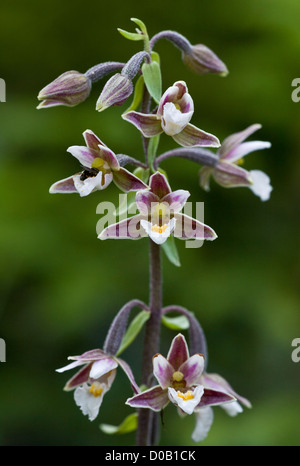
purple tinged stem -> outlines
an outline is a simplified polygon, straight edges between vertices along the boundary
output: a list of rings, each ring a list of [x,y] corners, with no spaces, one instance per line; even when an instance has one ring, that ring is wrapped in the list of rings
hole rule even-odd
[[[131,311],[134,307],[139,307],[142,309],[147,310],[148,306],[140,300],[135,299],[129,302],[123,306],[114,319],[111,325],[109,330],[103,347],[103,351],[108,354],[112,355],[116,354],[120,346],[121,342],[126,330],[128,318]]]
[[[219,157],[209,150],[204,148],[176,148],[178,149],[171,150],[164,153],[157,157],[154,163],[154,168],[157,169],[160,163],[169,158],[178,157],[187,159],[191,161],[202,165],[214,167],[218,163]]]
[[[149,62],[151,61],[151,58],[148,52],[142,51],[143,52],[139,52],[132,57],[131,58],[125,65],[122,70],[121,75],[126,76],[131,80],[134,78],[139,71],[141,66],[142,61],[145,59]]]
[[[149,43],[150,49],[151,52],[155,44],[158,40],[165,39],[169,41],[178,48],[182,51],[186,53],[190,52],[192,46],[190,42],[182,35],[174,31],[168,30],[159,33],[152,37],[152,38]]]
[[[149,114],[150,113],[151,101],[151,97],[149,93],[145,84],[144,85],[144,90],[142,99],[141,112],[145,114]],[[142,140],[145,157],[145,162],[148,167],[148,155],[149,139],[142,135]]]
[[[142,376],[141,383],[151,387],[152,365],[152,358],[159,350],[162,300],[162,282],[161,259],[161,252],[160,247],[149,238],[150,254],[150,306],[151,316],[146,325],[145,330],[144,349],[142,365]],[[139,409],[139,415],[136,442],[137,446],[150,446],[155,435],[155,413],[151,413],[151,410],[145,409]]]
[[[96,82],[98,81],[108,74],[112,72],[117,71],[123,68],[125,64],[120,62],[106,62],[95,65],[91,68],[85,72],[85,76],[89,78],[92,82]]]
[[[140,167],[146,169],[148,168],[148,165],[132,157],[125,154],[118,154],[116,155],[120,166],[123,167],[128,164],[131,164],[137,166],[135,167]]]

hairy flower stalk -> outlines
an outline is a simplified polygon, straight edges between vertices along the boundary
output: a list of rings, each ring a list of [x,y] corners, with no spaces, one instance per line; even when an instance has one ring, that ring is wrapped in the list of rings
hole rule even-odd
[[[218,161],[218,157],[208,149],[197,147],[199,148],[180,148],[168,151],[162,154],[156,158],[153,165],[156,170],[162,162],[168,159],[176,157],[186,159],[199,164],[211,167],[215,167]]]
[[[108,74],[109,74],[115,71],[120,70],[124,67],[125,64],[121,62],[106,62],[95,65],[91,68],[85,72],[85,76],[87,77],[94,83],[98,81]]]
[[[174,31],[167,30],[154,35],[150,42],[150,49],[151,51],[158,40],[165,39],[169,41],[182,52],[182,59],[186,66],[199,75],[209,73],[217,74],[221,76],[225,76],[228,74],[228,70],[226,66],[214,52],[206,46],[202,44],[193,45],[182,35]]]
[[[111,72],[124,68],[124,64],[119,62],[106,62],[95,65],[83,74],[77,71],[67,71],[54,80],[54,81],[43,88],[38,95],[38,99],[42,101],[38,106],[38,109],[51,107],[61,105],[72,107],[81,103],[88,98],[91,90],[92,84],[98,81]]]

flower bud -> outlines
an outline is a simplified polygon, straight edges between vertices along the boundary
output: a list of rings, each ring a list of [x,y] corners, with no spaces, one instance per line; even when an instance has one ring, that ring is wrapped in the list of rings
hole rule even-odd
[[[89,96],[91,88],[91,80],[83,74],[77,71],[67,71],[61,75],[41,90],[37,98],[42,101],[37,108],[43,108],[60,105],[63,105],[71,107],[83,102]]]
[[[116,105],[122,105],[133,92],[133,85],[131,80],[127,76],[117,73],[110,78],[105,85],[100,95],[96,104],[96,111],[102,111],[111,106]]]
[[[183,52],[183,60],[187,67],[198,74],[202,74],[211,73],[218,74],[222,76],[226,76],[228,74],[228,70],[226,66],[218,57],[215,53],[203,44],[198,44],[191,47],[189,51]]]

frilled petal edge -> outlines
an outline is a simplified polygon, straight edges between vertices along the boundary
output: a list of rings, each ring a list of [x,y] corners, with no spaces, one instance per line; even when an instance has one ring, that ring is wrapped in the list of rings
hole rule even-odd
[[[204,407],[195,412],[196,420],[196,424],[194,430],[192,434],[192,440],[195,442],[199,442],[204,440],[208,434],[209,431],[212,425],[214,417],[213,409],[210,407]]]

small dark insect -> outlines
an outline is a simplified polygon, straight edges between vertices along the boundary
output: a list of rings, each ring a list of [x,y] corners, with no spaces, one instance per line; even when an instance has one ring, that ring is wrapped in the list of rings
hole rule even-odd
[[[81,173],[80,180],[83,181],[87,179],[88,178],[97,176],[97,175],[99,172],[99,170],[95,168],[85,168],[83,172]]]

